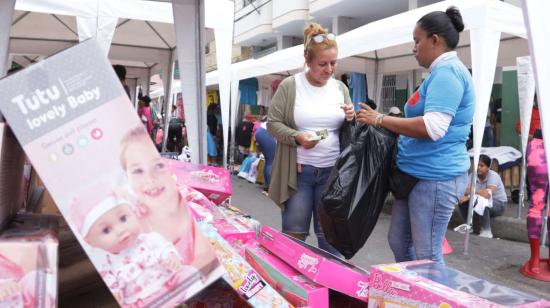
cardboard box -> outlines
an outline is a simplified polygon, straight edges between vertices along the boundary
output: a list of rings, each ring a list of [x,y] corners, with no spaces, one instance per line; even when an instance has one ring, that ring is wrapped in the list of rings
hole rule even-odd
[[[174,174],[178,184],[191,187],[204,194],[205,196],[216,204],[220,204],[231,196],[232,192],[230,175],[229,170],[222,168],[218,168],[210,166],[192,164],[187,162],[165,159],[165,161],[169,168]]]
[[[1,121],[0,126],[0,229],[7,224],[8,220],[16,214],[21,209],[24,202],[22,193],[24,154],[22,149],[9,126],[5,123]]]
[[[261,245],[304,275],[320,285],[330,288],[363,301],[367,303],[368,297],[369,272],[350,264],[322,250],[287,236],[267,226],[263,226],[258,240]]]
[[[6,230],[0,234],[0,295],[0,307],[35,307],[54,308],[57,304],[58,254],[57,219],[52,216],[28,215],[18,215]]]
[[[96,40],[88,40],[1,80],[0,91],[6,98],[0,102],[1,111],[66,221],[110,290],[121,306],[142,306],[171,307],[186,300],[222,276],[224,272],[207,240],[197,227],[169,171],[136,113],[113,69]]]
[[[329,308],[329,292],[327,288],[319,285],[300,273],[264,248],[255,243],[251,243],[246,246],[245,258],[258,273],[280,294],[291,304],[297,307]]]
[[[242,308],[253,307],[244,299],[223,279],[220,279],[186,302],[186,307],[191,308],[221,307],[225,308],[236,307]]]
[[[478,307],[550,307],[550,302],[532,296],[509,288],[497,285],[445,266],[436,264],[431,261],[422,260],[394,264],[376,265],[371,268],[371,275],[369,291],[369,307],[424,307],[428,308],[451,307],[455,308]]]

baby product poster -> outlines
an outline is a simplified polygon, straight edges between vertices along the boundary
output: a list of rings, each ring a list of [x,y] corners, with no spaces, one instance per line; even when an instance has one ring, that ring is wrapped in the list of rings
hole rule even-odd
[[[194,221],[173,177],[154,146],[111,66],[94,40],[88,40],[0,81],[0,90],[4,98],[0,103],[0,108],[38,173],[43,180],[63,215],[107,285],[121,306],[172,306],[189,298],[224,274],[224,270],[220,266],[210,245]]]

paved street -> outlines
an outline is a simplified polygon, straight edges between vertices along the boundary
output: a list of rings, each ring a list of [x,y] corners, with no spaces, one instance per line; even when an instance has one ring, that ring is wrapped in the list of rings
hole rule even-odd
[[[464,235],[449,230],[446,237],[454,249],[454,253],[445,257],[447,264],[454,268],[477,277],[482,277],[489,281],[529,293],[550,300],[550,283],[526,278],[519,273],[519,268],[529,257],[529,248],[528,244],[504,240],[481,238],[475,235],[470,236],[470,254],[467,256],[463,254],[464,240]],[[280,230],[281,223],[280,210],[269,198],[261,194],[261,187],[234,176],[233,181],[233,194],[232,203],[261,222],[274,227]],[[371,236],[364,247],[352,258],[351,262],[368,270],[371,265],[383,263],[393,263],[393,256],[387,243],[386,236],[391,216],[382,213],[379,221]],[[311,244],[316,244],[315,236],[309,236],[307,242]],[[547,257],[547,250],[541,253]],[[313,229],[309,232],[313,235]]]

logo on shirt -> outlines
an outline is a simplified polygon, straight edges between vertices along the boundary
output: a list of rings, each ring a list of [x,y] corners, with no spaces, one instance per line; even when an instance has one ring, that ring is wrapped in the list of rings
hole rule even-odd
[[[417,104],[420,98],[420,95],[418,90],[414,92],[412,96],[408,99],[407,103],[409,106],[413,106]]]

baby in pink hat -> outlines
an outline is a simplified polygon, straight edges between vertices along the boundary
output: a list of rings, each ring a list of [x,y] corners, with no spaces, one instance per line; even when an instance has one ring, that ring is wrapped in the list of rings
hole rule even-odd
[[[180,256],[174,246],[157,232],[144,232],[141,223],[134,212],[131,203],[115,193],[108,183],[100,183],[74,199],[71,205],[71,219],[79,233],[89,245],[107,252],[105,261],[98,269],[106,283],[122,306],[141,306],[150,303],[160,296],[175,288],[181,281],[200,280],[200,273],[193,267],[184,265]]]

